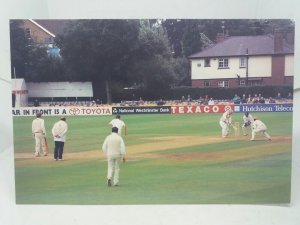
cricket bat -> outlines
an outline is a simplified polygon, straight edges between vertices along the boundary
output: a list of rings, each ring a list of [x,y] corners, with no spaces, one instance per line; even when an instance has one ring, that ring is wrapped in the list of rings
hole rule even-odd
[[[44,137],[45,143],[45,151],[47,155],[49,153],[49,149],[47,139],[48,138]]]

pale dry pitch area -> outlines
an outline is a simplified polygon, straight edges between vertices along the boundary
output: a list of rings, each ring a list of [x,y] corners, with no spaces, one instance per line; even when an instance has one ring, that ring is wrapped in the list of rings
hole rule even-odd
[[[261,137],[258,136],[257,140],[253,141],[253,146],[241,148],[238,150],[234,149],[226,151],[226,156],[223,151],[201,152],[197,152],[182,154],[171,154],[163,155],[158,153],[168,150],[187,147],[198,146],[201,151],[201,145],[220,143],[226,143],[232,141],[250,142],[248,136],[222,138],[218,137],[184,136],[165,136],[161,137],[143,138],[146,143],[126,146],[127,156],[126,155],[127,161],[135,161],[140,159],[168,157],[169,160],[185,160],[197,161],[205,163],[209,163],[210,160],[222,159],[231,161],[256,157],[259,155],[264,155],[266,156],[286,152],[290,150],[285,148],[279,149],[274,147],[281,145],[289,145],[291,141],[291,137],[287,136],[279,136],[273,137],[271,141],[267,141]],[[64,155],[64,163],[74,163],[98,159],[102,161],[106,159],[100,148],[96,150],[89,150],[78,152],[70,152],[66,151]],[[34,157],[33,153],[15,153],[15,158],[17,161],[16,166],[23,166],[35,164],[56,163],[53,159],[51,151],[48,156]],[[254,142],[264,142],[262,147],[258,149]],[[270,151],[270,149],[274,149],[274,151]]]

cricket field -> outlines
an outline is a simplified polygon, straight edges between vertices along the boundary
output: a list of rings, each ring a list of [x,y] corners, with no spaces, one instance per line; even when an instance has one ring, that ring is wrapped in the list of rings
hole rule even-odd
[[[233,129],[228,138],[221,138],[221,128],[219,124],[220,114],[205,114],[123,115],[122,117],[128,128],[128,134],[125,140],[127,155],[127,162],[121,164],[120,179],[120,187],[107,187],[106,180],[107,163],[104,155],[101,150],[104,139],[110,133],[111,129],[107,123],[115,116],[67,116],[68,129],[67,140],[65,144],[64,161],[53,161],[53,153],[54,143],[51,133],[52,126],[60,118],[44,116],[50,153],[47,157],[34,157],[34,139],[31,133],[31,123],[34,117],[14,117],[15,180],[17,204],[56,204],[75,205],[79,204],[102,205],[114,204],[118,205],[131,204],[285,204],[290,202],[291,175],[292,123],[292,112],[274,112],[272,113],[251,113],[262,120],[268,127],[268,132],[272,137],[272,141],[266,141],[262,135],[257,135],[256,141],[249,141],[250,135],[244,137],[241,130],[239,136],[235,136]],[[234,113],[233,121],[242,123],[242,113]]]

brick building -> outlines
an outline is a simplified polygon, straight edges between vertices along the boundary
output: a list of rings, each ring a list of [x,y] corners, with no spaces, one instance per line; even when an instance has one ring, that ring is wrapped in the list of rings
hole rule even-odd
[[[193,87],[221,87],[256,86],[272,86],[281,85],[292,86],[294,73],[294,31],[286,32],[276,32],[272,35],[248,36],[225,36],[223,39],[219,38],[219,42],[212,46],[200,52],[194,54],[189,57],[191,64],[191,78]]]

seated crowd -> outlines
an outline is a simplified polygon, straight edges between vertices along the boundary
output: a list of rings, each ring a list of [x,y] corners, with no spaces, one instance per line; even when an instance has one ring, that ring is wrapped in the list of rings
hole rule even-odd
[[[184,95],[178,100],[166,100],[160,99],[156,101],[144,101],[141,97],[139,100],[129,101],[122,101],[118,103],[113,103],[109,105],[104,103],[99,99],[87,101],[61,101],[39,102],[36,100],[27,106],[44,107],[87,107],[110,106],[157,106],[161,105],[170,106],[179,106],[202,105],[212,105],[235,104],[264,104],[287,103],[292,103],[293,99],[291,92],[286,97],[282,97],[279,92],[276,97],[264,97],[260,94],[248,95],[247,97],[244,93],[240,98],[236,93],[232,99],[214,99],[206,94],[203,98],[201,95],[198,99],[193,99],[188,94],[186,99]]]

